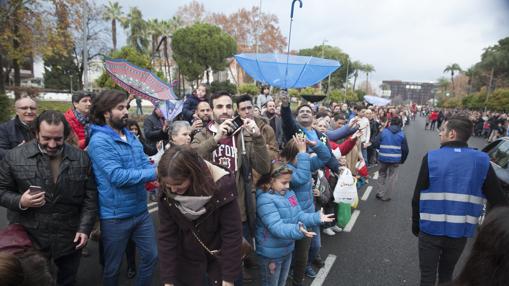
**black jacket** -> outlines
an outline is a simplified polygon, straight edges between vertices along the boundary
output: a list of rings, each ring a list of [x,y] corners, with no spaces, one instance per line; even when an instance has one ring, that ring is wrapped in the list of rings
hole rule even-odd
[[[7,151],[14,148],[24,141],[27,142],[31,140],[35,137],[33,131],[31,127],[23,124],[17,116],[15,118],[4,123],[0,124],[0,161],[4,156]]]
[[[41,153],[35,140],[30,142],[8,152],[0,163],[0,205],[8,209],[7,217],[10,223],[18,223],[24,226],[35,244],[55,258],[72,253],[77,245],[73,242],[76,232],[90,234],[97,215],[97,191],[88,154],[68,144],[65,145],[57,183],[54,184],[48,157]],[[41,186],[45,192],[46,204],[39,208],[30,208],[21,211],[19,204],[22,195],[31,185]]]
[[[169,138],[167,133],[163,131],[163,125],[157,116],[154,111],[152,114],[145,118],[143,128],[145,137],[148,144],[155,145],[159,141],[163,140],[165,146],[168,142]]]

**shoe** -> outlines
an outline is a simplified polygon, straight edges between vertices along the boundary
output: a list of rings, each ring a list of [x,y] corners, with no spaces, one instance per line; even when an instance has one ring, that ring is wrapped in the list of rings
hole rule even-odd
[[[390,201],[392,199],[390,198],[380,198],[381,201],[386,202]]]
[[[329,235],[330,236],[334,236],[335,234],[335,232],[330,228],[326,228],[321,231],[325,234]]]
[[[381,200],[382,198],[382,196],[381,195],[377,193],[376,195],[376,199],[377,199]]]
[[[342,228],[338,227],[340,226],[335,225],[334,226],[329,229],[332,229],[334,232],[339,233],[337,232],[342,232]]]
[[[313,267],[308,265],[305,270],[305,273],[304,273],[306,277],[310,278],[314,278],[318,275],[317,274],[313,268],[311,268]]]
[[[325,266],[325,264],[322,259],[318,254],[317,256],[314,260],[313,258],[312,264],[318,268],[321,268]]]
[[[134,267],[135,268],[131,267],[128,267],[127,272],[127,278],[129,279],[133,279],[136,275],[136,268]]]

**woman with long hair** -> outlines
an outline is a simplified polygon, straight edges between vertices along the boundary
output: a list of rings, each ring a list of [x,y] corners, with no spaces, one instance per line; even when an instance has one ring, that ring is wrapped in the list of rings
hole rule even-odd
[[[479,286],[483,285],[498,286],[508,285],[509,281],[509,207],[497,207],[490,212],[483,223],[473,245],[471,252],[463,269],[456,280],[451,285],[458,286]]]
[[[158,177],[161,193],[158,205],[160,222],[158,240],[161,274],[161,279],[164,285],[202,285],[206,281],[213,284],[232,285],[234,280],[241,274],[241,254],[242,234],[239,207],[236,198],[235,176],[231,173],[202,159],[194,150],[186,146],[173,146],[162,155],[158,168]],[[207,273],[205,277],[197,273]]]

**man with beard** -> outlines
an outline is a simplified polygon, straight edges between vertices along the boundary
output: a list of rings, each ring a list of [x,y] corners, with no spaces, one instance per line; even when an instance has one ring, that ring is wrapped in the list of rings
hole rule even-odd
[[[57,111],[49,110],[42,113],[35,121],[36,133],[36,139],[6,153],[4,160],[0,164],[0,205],[8,209],[8,219],[11,224],[21,224],[26,230],[34,245],[49,257],[57,268],[57,275],[56,280],[58,285],[74,285],[79,265],[82,248],[87,244],[88,238],[95,221],[97,209],[97,198],[95,181],[92,174],[90,160],[85,152],[66,143],[65,140],[71,131],[69,126],[63,115]]]
[[[279,148],[276,140],[274,131],[268,123],[267,119],[259,117],[254,115],[253,108],[254,108],[251,95],[245,94],[238,97],[236,101],[238,115],[243,119],[247,119],[254,120],[259,129],[261,134],[265,140],[271,159],[274,160],[278,158],[279,152]]]
[[[92,98],[93,94],[85,91],[79,91],[72,95],[72,106],[64,115],[66,119],[70,125],[73,132],[76,137],[78,142],[77,142],[80,149],[85,149],[88,143],[88,132],[89,116],[90,110],[92,103]]]
[[[200,132],[203,127],[207,126],[211,119],[211,109],[209,103],[205,101],[201,101],[196,107],[196,109],[193,116],[194,118],[191,126],[192,130],[191,138],[193,138],[196,133]]]
[[[262,115],[268,119],[269,119],[270,126],[271,126],[275,133],[276,139],[279,149],[281,149],[284,145],[285,141],[284,140],[284,133],[283,133],[281,117],[276,113],[276,105],[274,101],[273,100],[269,100],[266,105],[268,110]]]
[[[245,191],[246,183],[242,171],[251,172],[251,169],[247,170],[242,169],[245,164],[240,155],[245,153],[252,168],[261,175],[263,175],[269,172],[271,163],[265,140],[254,120],[248,118],[243,119],[244,123],[240,130],[236,133],[232,135],[233,127],[233,107],[231,95],[225,92],[221,92],[212,96],[210,100],[212,108],[213,121],[209,122],[209,124],[194,136],[191,146],[206,160],[222,166],[235,174],[241,220],[243,224],[243,233],[246,238],[250,237],[250,230],[254,231],[255,215],[254,195],[249,190]]]
[[[144,153],[142,144],[126,127],[128,117],[127,102],[127,95],[117,90],[107,90],[94,98],[91,114],[91,138],[88,148],[98,188],[99,198],[99,210],[104,257],[103,285],[118,285],[118,273],[127,244],[129,240],[134,241],[141,259],[135,285],[151,285],[152,276],[157,260],[157,252],[154,227],[152,220],[147,208],[147,196],[144,184],[156,180],[156,170]]]
[[[0,160],[2,159],[7,151],[16,147],[17,146],[27,142],[34,138],[32,124],[36,118],[37,105],[35,101],[29,97],[25,96],[20,98],[15,101],[15,108],[16,118],[0,124]]]

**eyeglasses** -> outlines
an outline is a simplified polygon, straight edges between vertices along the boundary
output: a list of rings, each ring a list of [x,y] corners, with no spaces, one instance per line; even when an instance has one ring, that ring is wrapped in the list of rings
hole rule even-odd
[[[28,106],[21,106],[23,107],[19,107],[16,109],[24,110],[28,110],[28,109],[32,110],[36,110],[37,108],[38,107]]]

